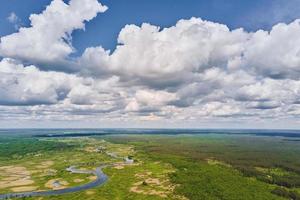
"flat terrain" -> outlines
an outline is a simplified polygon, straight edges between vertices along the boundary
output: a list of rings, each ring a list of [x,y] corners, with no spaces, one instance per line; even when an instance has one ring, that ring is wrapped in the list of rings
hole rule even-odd
[[[26,199],[85,199],[89,200],[134,199],[226,199],[300,199],[300,141],[295,138],[241,135],[199,134],[192,135],[186,134],[167,135],[135,134],[129,134],[123,135],[115,134],[111,135],[80,137],[56,137],[52,138],[42,137],[37,138],[29,136],[0,136],[0,194],[16,192],[57,190],[83,185],[89,183],[97,178],[95,175],[86,173],[71,173],[65,169],[73,165],[79,170],[85,171],[94,170],[101,165],[106,164],[111,165],[103,169],[109,180],[102,185],[83,191],[54,196],[26,197]]]

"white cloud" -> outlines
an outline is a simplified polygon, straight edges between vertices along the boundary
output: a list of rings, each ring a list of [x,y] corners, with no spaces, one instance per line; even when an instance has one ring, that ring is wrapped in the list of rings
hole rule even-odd
[[[0,62],[0,110],[0,118],[8,115],[12,118],[19,116],[38,119],[72,120],[97,119],[128,121],[160,121],[167,120],[171,122],[211,120],[250,120],[283,119],[292,118],[299,115],[300,93],[300,20],[287,24],[277,24],[269,31],[246,32],[242,29],[230,30],[227,26],[195,18],[179,21],[173,26],[164,29],[146,23],[139,26],[127,25],[120,31],[118,39],[119,45],[112,52],[100,46],[87,48],[82,56],[70,61],[69,55],[74,51],[71,42],[72,30],[84,28],[84,23],[92,19],[100,12],[104,12],[107,9],[95,0],[80,0],[71,0],[69,5],[60,0],[53,0],[43,13],[31,16],[31,28],[21,28],[19,32],[1,38],[0,51],[5,58]],[[71,67],[76,66],[76,71],[72,74],[52,71],[60,61],[68,61]],[[44,71],[40,64],[49,64],[50,71]],[[22,64],[23,60],[38,64],[30,65]]]
[[[176,99],[176,94],[169,93],[164,91],[156,91],[142,90],[138,90],[135,95],[136,100],[140,103],[142,104],[149,105],[166,105],[166,103],[172,101]]]
[[[13,12],[11,12],[9,16],[8,15],[7,19],[10,23],[14,23],[13,24],[18,22],[19,20],[18,16]]]
[[[42,71],[33,65],[25,66],[10,58],[5,58],[0,61],[0,106],[3,111],[0,115],[0,118],[7,115],[15,117],[41,119],[51,119],[55,120],[72,119],[80,119],[84,116],[96,116],[105,113],[109,113],[117,112],[120,114],[125,108],[129,99],[129,90],[119,84],[119,78],[114,76],[109,78],[100,80],[87,77],[80,77],[76,75],[62,72]]]
[[[146,110],[151,111],[158,109],[159,111],[162,107],[167,105],[171,102],[177,99],[177,98],[176,94],[167,92],[165,91],[160,91],[150,90],[140,89],[142,90],[137,90],[134,96],[130,101],[124,110],[129,111],[141,111],[139,110],[148,111]]]
[[[240,108],[235,105],[230,105],[230,103],[211,102],[204,105],[201,108],[198,113],[199,114],[203,116],[214,116],[221,117],[232,116],[236,114],[240,113]]]
[[[4,57],[11,57],[32,62],[33,63],[56,63],[67,58],[68,55],[75,51],[71,43],[71,34],[74,29],[84,29],[84,22],[91,20],[100,12],[104,12],[108,7],[103,6],[96,0],[71,0],[68,5],[61,0],[53,0],[49,6],[40,14],[34,14],[30,15],[31,27],[21,27],[18,32],[1,38],[0,47],[0,54]],[[13,21],[14,17],[11,17]]]
[[[246,68],[253,68],[259,75],[268,76],[276,78],[285,78],[285,77],[297,79],[299,78],[300,56],[300,20],[296,20],[289,24],[280,23],[274,26],[270,32],[260,30],[252,34],[251,39],[245,44],[246,46],[243,57],[241,59],[242,65]]]
[[[228,60],[232,59],[239,55],[243,49],[243,43],[247,38],[248,35],[241,29],[231,31],[224,25],[214,23],[195,18],[188,20],[180,20],[175,26],[160,30],[160,28],[149,24],[144,24],[140,27],[133,25],[127,25],[121,31],[118,38],[119,45],[111,55],[100,47],[96,48],[88,48],[83,55],[82,61],[88,66],[92,66],[92,70],[101,72],[109,71],[127,76],[140,77],[148,79],[164,78],[168,81],[177,81],[181,79],[183,74],[188,78],[191,72],[201,72],[210,67],[216,65],[226,67]]]
[[[119,44],[115,51],[111,53],[105,50],[101,47],[87,49],[79,61],[86,66],[85,72],[90,69],[93,73],[103,74],[108,72],[118,74],[122,76],[138,79],[139,78],[151,84],[151,80],[156,80],[157,84],[165,85],[178,83],[188,79],[197,78],[196,74],[200,74],[207,69],[217,67],[227,71],[244,70],[256,76],[279,78],[291,78],[296,79],[299,77],[300,55],[300,20],[296,20],[289,24],[278,24],[274,26],[270,32],[260,30],[253,33],[244,32],[242,29],[230,30],[224,25],[195,18],[188,20],[181,20],[174,26],[162,29],[158,27],[148,24],[144,24],[140,27],[133,25],[127,25],[121,31],[118,38]]]
[[[15,29],[18,30],[20,28],[21,24],[21,19],[15,14],[17,13],[11,12],[7,18],[8,21],[12,24],[13,24]]]
[[[67,94],[77,83],[81,78],[78,78],[74,75],[68,75],[63,73],[53,72],[45,72],[41,71],[34,66],[24,66],[10,59],[3,59],[0,63],[0,94],[1,92],[0,100],[0,104],[9,105],[28,105],[49,104],[53,104],[58,103],[59,100],[64,98]]]

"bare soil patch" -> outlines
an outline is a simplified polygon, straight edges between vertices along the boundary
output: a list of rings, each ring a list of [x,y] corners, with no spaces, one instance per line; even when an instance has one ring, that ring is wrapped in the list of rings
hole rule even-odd
[[[48,181],[45,185],[45,187],[55,190],[58,189],[62,189],[66,188],[67,184],[68,185],[70,184],[66,181],[62,179],[52,179]]]
[[[124,169],[124,166],[122,165],[118,165],[113,168],[117,169]]]
[[[92,195],[95,194],[95,191],[86,191],[87,196],[88,195]]]
[[[163,198],[167,198],[173,191],[175,187],[169,180],[169,179],[166,175],[162,175],[158,177],[153,176],[152,172],[146,171],[146,172],[135,174],[135,176],[139,181],[134,183],[130,189],[130,192],[147,195],[154,195],[159,196]]]
[[[1,175],[2,179],[0,179],[0,189],[9,188],[11,187],[26,186],[34,184],[34,182],[31,178],[31,172],[26,169],[25,167],[19,166],[3,166],[1,167],[0,168],[0,177]]]
[[[82,179],[74,179],[75,184],[76,183],[79,183],[85,181]]]
[[[52,166],[53,164],[54,166],[54,162],[50,160],[49,161],[45,161],[41,163],[39,163],[41,164],[37,166],[37,168],[42,169],[46,169]]]
[[[98,179],[97,178],[97,176],[89,176],[88,178],[93,181],[94,180]]]
[[[23,186],[19,187],[15,187],[10,189],[14,192],[22,192],[33,191],[37,190],[37,187],[35,186]]]

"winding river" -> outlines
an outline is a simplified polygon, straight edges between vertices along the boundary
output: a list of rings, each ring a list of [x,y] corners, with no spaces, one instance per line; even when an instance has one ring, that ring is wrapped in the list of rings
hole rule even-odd
[[[17,198],[26,197],[43,196],[58,195],[75,192],[86,190],[101,185],[106,182],[108,178],[106,174],[104,174],[102,170],[103,168],[109,166],[107,165],[103,165],[93,170],[86,170],[88,171],[83,170],[79,170],[72,166],[66,169],[68,171],[72,173],[77,173],[92,174],[97,176],[97,179],[93,181],[83,185],[67,188],[55,190],[41,191],[24,192],[14,193],[0,194],[0,199],[4,199]]]

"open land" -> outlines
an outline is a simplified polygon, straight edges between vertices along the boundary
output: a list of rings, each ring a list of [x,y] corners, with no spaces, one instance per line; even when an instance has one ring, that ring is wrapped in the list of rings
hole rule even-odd
[[[190,199],[267,199],[283,199],[300,199],[300,142],[297,138],[275,137],[270,136],[209,134],[173,134],[169,135],[159,134],[111,134],[74,137],[51,137],[15,136],[0,136],[0,194],[19,192],[60,190],[84,185],[96,180],[97,176],[88,172],[92,172],[102,165],[107,165],[102,169],[108,178],[103,184],[84,190],[58,195],[27,197],[25,199],[84,199],[88,200],[135,199],[177,199],[181,200]],[[76,171],[84,173],[72,173],[67,169],[76,166]]]

